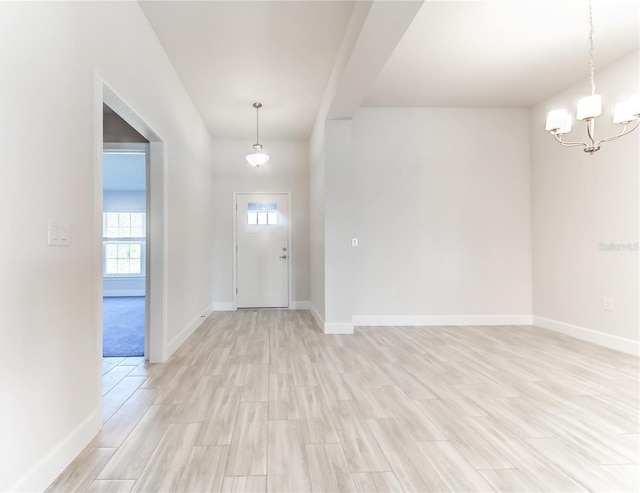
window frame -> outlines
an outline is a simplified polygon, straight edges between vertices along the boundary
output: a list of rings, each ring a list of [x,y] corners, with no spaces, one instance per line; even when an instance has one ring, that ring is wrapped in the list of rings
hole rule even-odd
[[[271,202],[255,202],[247,204],[246,219],[246,225],[252,227],[278,226],[279,221],[279,213],[277,209],[277,203]],[[255,222],[252,221],[252,215],[254,216]],[[260,222],[262,218],[266,222]]]
[[[103,239],[103,278],[144,278],[146,275],[146,239],[134,238],[119,238],[115,239]],[[129,245],[136,244],[140,245],[140,273],[107,273],[107,260],[106,253],[107,245],[111,245],[114,244],[116,245],[121,244],[125,244]]]
[[[146,216],[146,212],[136,211],[103,211],[103,225],[102,229],[103,233],[102,244],[102,258],[103,278],[116,279],[124,279],[128,278],[135,279],[146,277],[146,237],[147,231]],[[126,244],[130,245],[135,244],[139,245],[140,251],[140,273],[107,273],[107,261],[112,259],[107,259],[106,253],[107,245],[114,244]],[[142,214],[143,218],[143,232],[144,236],[104,236],[107,229],[106,222],[107,214]]]

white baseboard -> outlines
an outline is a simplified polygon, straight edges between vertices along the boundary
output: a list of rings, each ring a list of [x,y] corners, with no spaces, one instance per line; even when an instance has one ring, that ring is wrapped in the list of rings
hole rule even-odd
[[[213,303],[213,311],[236,311],[233,302],[223,302],[219,303]],[[311,310],[311,303],[308,301],[292,301],[290,304],[289,309],[296,310]]]
[[[635,356],[640,356],[640,342],[587,328],[539,316],[533,316],[533,325],[546,329],[561,333],[572,337]]]
[[[145,289],[139,290],[133,289],[135,290],[113,290],[103,291],[103,297],[136,297],[145,296]]]
[[[25,492],[44,491],[57,477],[76,457],[96,435],[102,427],[102,413],[96,410],[87,417],[40,460],[21,478],[15,482],[7,491],[16,492]]]
[[[313,318],[317,324],[320,329],[323,330],[324,324],[324,320],[322,316],[321,317],[316,307],[310,302],[309,310]]]
[[[310,301],[294,301],[290,303],[289,309],[296,310],[311,310],[312,305]]]
[[[210,305],[201,311],[202,315],[199,316],[194,320],[167,344],[167,358],[171,356],[186,340],[206,319],[213,311],[213,305]]]
[[[325,322],[323,329],[324,334],[354,334],[354,323],[329,323]]]
[[[352,316],[353,325],[358,326],[456,326],[489,325],[531,325],[533,321],[532,315],[451,315],[433,316],[429,315],[419,316],[407,316],[400,315],[396,316]]]
[[[213,305],[212,311],[236,311],[236,309],[233,303],[234,302],[220,302],[218,303],[213,303],[212,307]]]

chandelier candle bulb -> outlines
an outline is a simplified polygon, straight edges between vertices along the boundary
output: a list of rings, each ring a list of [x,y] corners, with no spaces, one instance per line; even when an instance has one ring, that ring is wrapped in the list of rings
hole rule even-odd
[[[560,109],[551,111],[547,115],[547,117],[545,129],[548,131],[557,131],[565,126],[566,126],[567,118],[568,117],[570,128],[571,122],[571,117],[568,113],[566,109]]]
[[[570,132],[572,127],[572,117],[568,112],[565,116],[565,120],[560,128],[557,132],[559,134],[566,134]]]
[[[637,94],[632,96],[629,100],[629,104],[631,113],[636,117],[640,117],[640,94]]]
[[[629,102],[623,102],[616,104],[613,119],[613,123],[618,124],[627,124],[636,118],[637,118],[634,114],[630,100]]]
[[[578,103],[577,114],[577,120],[586,120],[594,118],[600,115],[602,110],[601,99],[601,95],[593,95],[580,99]]]

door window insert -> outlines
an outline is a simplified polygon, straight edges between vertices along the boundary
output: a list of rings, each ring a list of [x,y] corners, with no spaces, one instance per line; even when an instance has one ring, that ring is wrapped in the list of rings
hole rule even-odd
[[[278,221],[277,204],[268,202],[247,203],[247,225],[277,225]]]

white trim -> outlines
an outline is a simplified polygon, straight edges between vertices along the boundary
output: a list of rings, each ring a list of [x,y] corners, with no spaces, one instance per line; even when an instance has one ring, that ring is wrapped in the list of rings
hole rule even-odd
[[[151,334],[144,342],[149,345],[145,350],[145,358],[151,363],[162,363],[168,358],[167,345],[167,338],[169,267],[168,220],[169,216],[168,191],[168,164],[169,146],[164,140],[150,142],[147,169],[149,184],[147,192],[147,265],[146,290],[148,294],[146,301],[147,332]]]
[[[96,68],[96,73],[102,84],[102,91],[103,99],[100,105],[100,113],[102,116],[102,102],[106,104],[132,127],[151,143],[154,142],[165,142],[160,134],[139,111],[134,110],[132,105],[124,98],[120,92],[115,89],[115,85],[107,81],[105,77],[101,74],[100,70]],[[116,143],[108,143],[108,148],[110,152],[116,151],[120,144]],[[139,148],[132,143],[125,146],[135,150]],[[149,144],[141,143],[145,146]],[[100,141],[103,141],[102,135]]]
[[[22,477],[15,482],[7,491],[44,491],[69,464],[75,459],[79,452],[84,449],[100,430],[102,426],[102,413],[95,410],[65,437],[60,441]]]
[[[94,196],[94,235],[93,260],[94,270],[92,278],[94,285],[94,329],[97,333],[94,349],[94,365],[95,379],[93,391],[97,409],[103,409],[103,371],[103,245],[103,214],[104,210],[103,197],[103,157],[104,147],[103,136],[104,132],[103,125],[103,113],[105,80],[97,69],[94,73],[94,150],[93,176]],[[78,446],[74,451],[76,455],[82,450],[83,446]],[[63,470],[65,466],[57,469],[58,474]]]
[[[324,323],[323,330],[324,334],[354,334],[354,325],[351,323]]]
[[[360,316],[352,316],[353,325],[358,326],[471,326],[494,325],[532,325],[533,319],[532,315],[425,315],[405,316],[401,315],[383,316]]]
[[[140,297],[146,294],[144,289],[133,289],[131,290],[107,290],[103,291],[103,297]]]
[[[533,325],[556,332],[564,334],[581,340],[612,349],[635,356],[640,356],[640,342],[633,340],[591,329],[567,323],[539,316],[533,316]]]
[[[140,142],[132,143],[108,142],[104,142],[103,145],[104,153],[111,154],[146,154],[148,151],[148,143]]]
[[[310,301],[294,301],[290,303],[289,309],[294,310],[311,310],[312,305],[311,305]]]
[[[212,311],[216,312],[221,311],[235,311],[237,310],[234,304],[234,302],[221,302],[219,303],[213,303],[212,308],[213,306]]]
[[[95,124],[96,131],[95,141],[99,144],[96,149],[95,178],[95,199],[102,229],[103,198],[102,158],[104,150],[102,118],[103,112],[103,104],[106,104],[130,125],[148,140],[149,144],[142,144],[146,150],[147,161],[146,212],[147,224],[146,241],[146,268],[145,289],[146,293],[145,310],[145,358],[153,363],[163,362],[168,358],[167,345],[168,252],[168,157],[167,143],[145,117],[122,97],[113,84],[107,81],[100,71],[95,69],[96,93]],[[102,341],[100,341],[100,350],[98,364],[100,379],[97,389],[101,400],[102,358]],[[102,252],[99,256],[100,266],[100,299],[102,296]],[[107,148],[111,151],[123,146],[108,143]],[[140,150],[141,145],[125,144]],[[100,244],[104,240],[100,230]],[[149,227],[154,221],[154,228]],[[101,328],[101,314],[99,324]]]
[[[216,303],[213,303],[213,311],[236,311],[237,309],[233,302],[220,302]],[[294,310],[312,310],[312,304],[308,301],[292,301],[287,309]]]
[[[312,316],[317,324],[319,328],[323,329],[324,327],[324,320],[320,315],[316,307],[310,302],[309,301],[310,305],[309,310]]]
[[[168,343],[168,357],[170,357],[186,340],[206,319],[213,311],[213,305],[209,305],[202,311],[202,315],[199,316],[188,325],[176,336]]]
[[[237,310],[237,197],[238,193],[234,191],[232,195],[232,266],[232,298],[233,310]]]
[[[234,191],[233,194],[232,212],[233,216],[232,225],[232,261],[233,283],[232,287],[233,303],[233,310],[237,310],[237,195],[259,195],[263,194],[270,195],[286,195],[287,199],[288,213],[288,222],[287,226],[288,232],[288,255],[289,259],[288,266],[288,299],[287,308],[291,308],[293,296],[293,264],[292,259],[294,254],[292,245],[293,223],[292,196],[291,191],[281,192],[240,192]]]
[[[293,259],[295,254],[293,246],[293,226],[294,222],[293,219],[292,196],[291,190],[286,192],[288,207],[288,256],[288,307],[290,307],[293,300]]]

